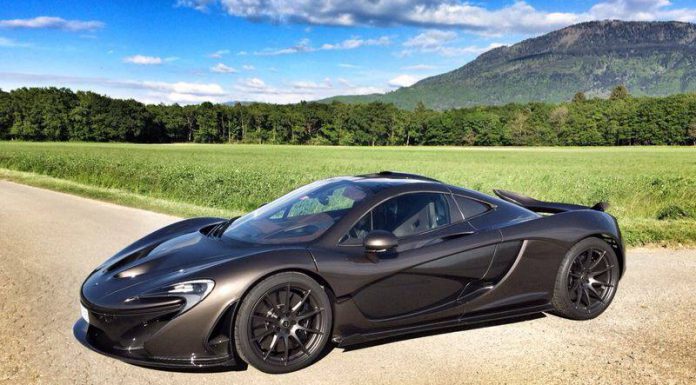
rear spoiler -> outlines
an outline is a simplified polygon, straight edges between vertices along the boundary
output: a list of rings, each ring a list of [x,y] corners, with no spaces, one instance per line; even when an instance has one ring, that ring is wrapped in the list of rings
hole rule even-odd
[[[552,213],[552,214],[570,211],[591,209],[604,212],[609,206],[607,202],[600,202],[591,207],[573,204],[540,201],[520,194],[508,191],[495,189],[494,192],[497,196],[506,201],[523,207],[535,212],[548,213]]]

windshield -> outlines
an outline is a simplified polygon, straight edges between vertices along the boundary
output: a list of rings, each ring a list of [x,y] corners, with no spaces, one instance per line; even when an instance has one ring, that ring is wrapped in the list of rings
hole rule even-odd
[[[312,183],[295,190],[268,204],[263,206],[233,222],[223,235],[236,240],[254,243],[273,244],[311,241],[317,238],[342,218],[353,206],[367,197],[370,193],[349,180],[339,179],[330,179]]]

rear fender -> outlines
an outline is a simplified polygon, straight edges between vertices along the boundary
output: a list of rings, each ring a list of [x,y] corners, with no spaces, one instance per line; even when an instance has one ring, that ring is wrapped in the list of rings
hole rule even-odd
[[[502,228],[503,241],[524,240],[542,240],[548,242],[561,244],[566,253],[575,243],[589,237],[597,237],[606,241],[615,251],[621,265],[621,271],[625,271],[625,253],[623,241],[618,223],[614,217],[606,213],[590,209],[564,212],[554,215],[541,217],[522,223]],[[557,257],[561,259],[566,254],[562,254]]]

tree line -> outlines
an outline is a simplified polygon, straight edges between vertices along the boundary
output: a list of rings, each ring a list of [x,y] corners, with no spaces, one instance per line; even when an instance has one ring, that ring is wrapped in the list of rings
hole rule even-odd
[[[147,105],[134,100],[115,99],[95,93],[61,88],[21,88],[6,92],[0,90],[0,140],[124,142],[163,143],[169,142],[311,144],[344,145],[585,145],[683,145],[696,143],[696,94],[681,94],[664,97],[631,97],[625,87],[618,85],[607,99],[586,97],[580,92],[570,101],[558,104],[535,102],[497,106],[484,106],[437,111],[426,108],[421,102],[414,110],[402,110],[393,105],[377,102],[359,105],[354,104],[305,102],[289,105],[281,105],[258,103],[233,105],[206,103],[195,105]]]

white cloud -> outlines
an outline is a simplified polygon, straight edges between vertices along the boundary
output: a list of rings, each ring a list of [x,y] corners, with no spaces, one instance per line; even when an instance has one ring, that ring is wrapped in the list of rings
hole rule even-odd
[[[215,102],[214,98],[206,96],[187,94],[173,92],[171,93],[167,93],[165,97],[168,102],[180,104],[197,104],[205,102]],[[219,102],[223,102],[227,100],[219,100]],[[159,98],[154,98],[154,100],[159,100]]]
[[[134,55],[132,56],[124,57],[122,62],[141,65],[158,65],[163,63],[165,61],[159,57],[140,55]]]
[[[254,101],[274,103],[295,103],[304,100],[317,100],[336,95],[384,93],[391,87],[356,85],[343,78],[333,80],[328,78],[318,81],[308,80],[282,81],[277,85],[270,84],[257,77],[238,79],[229,90],[217,83],[206,83],[182,81],[172,82],[149,80],[128,80],[93,77],[69,76],[62,75],[0,72],[0,82],[4,85],[3,89],[9,90],[14,87],[35,86],[58,86],[69,87],[76,90],[85,89],[121,98],[132,98],[145,103],[170,103],[193,104],[207,101],[218,103],[233,101]]]
[[[214,52],[209,54],[208,57],[218,59],[222,58],[224,56],[229,54],[231,52],[227,49],[221,49],[223,50],[218,50]]]
[[[359,48],[365,46],[382,46],[389,45],[391,42],[389,36],[383,36],[376,39],[366,39],[354,38],[348,39],[336,44],[323,44],[321,47],[322,50],[345,50]]]
[[[426,6],[417,6],[404,18],[411,24],[429,25],[443,27],[453,27],[485,35],[508,33],[519,33],[530,34],[546,32],[585,20],[585,15],[573,13],[553,12],[540,11],[523,1],[517,1],[508,6],[496,9],[489,9],[468,3],[462,3],[445,1]]]
[[[205,83],[181,81],[177,82],[169,82],[146,80],[126,80],[94,77],[69,76],[48,74],[6,73],[0,72],[0,79],[21,86],[64,86],[79,89],[87,88],[92,90],[96,88],[105,90],[111,95],[127,98],[132,98],[148,103],[198,103],[203,101],[220,102],[230,100],[230,95],[222,86],[216,83]],[[125,95],[120,91],[126,91]]]
[[[608,0],[610,1],[601,2],[591,7],[589,13],[593,19],[617,19],[641,21],[662,20],[672,20],[688,22],[696,21],[696,9],[692,8],[672,8],[672,3],[667,0]]]
[[[433,28],[455,28],[485,35],[497,35],[505,33],[534,34],[547,32],[583,21],[612,18],[627,20],[665,20],[696,21],[696,7],[676,7],[669,0],[607,0],[599,2],[585,11],[575,12],[555,12],[538,9],[524,1],[520,0],[496,8],[486,7],[484,2],[473,2],[462,0],[357,0],[350,1],[310,0],[281,1],[277,0],[218,0],[222,7],[228,14],[254,20],[263,20],[279,23],[300,23],[322,25],[355,26],[363,25],[382,26],[406,25]],[[179,0],[178,4],[206,11],[215,0]]]
[[[297,53],[308,52],[312,52],[317,49],[311,47],[308,39],[302,39],[294,46],[286,48],[276,49],[263,49],[265,50],[255,52],[254,54],[262,56],[272,56],[292,54]],[[240,51],[240,55],[242,54]]]
[[[335,88],[339,91],[327,96],[340,95],[361,95],[387,92],[389,90],[387,88],[372,86],[355,85],[350,81],[344,78],[337,78],[336,81],[340,86]]]
[[[338,95],[364,95],[380,93],[384,93],[388,90],[380,87],[370,86],[353,86],[355,87],[345,89],[342,91],[335,94]],[[334,96],[332,95],[326,95],[329,96]]]
[[[330,78],[325,78],[322,82],[318,83],[313,81],[296,81],[291,84],[293,88],[297,89],[316,90],[325,89],[329,89],[333,88],[332,82]]]
[[[328,43],[324,44],[319,47],[313,47],[308,39],[302,39],[295,46],[279,49],[265,49],[254,53],[255,55],[266,56],[273,56],[321,51],[336,50],[349,50],[367,46],[383,46],[391,44],[391,39],[387,36],[382,36],[377,38],[363,39],[359,37],[355,37],[335,43]]]
[[[282,23],[300,23],[347,26],[366,25],[388,26],[397,25],[405,25],[431,27],[455,27],[475,32],[486,33],[500,33],[505,31],[534,33],[547,31],[579,21],[579,14],[540,11],[522,1],[517,1],[510,5],[495,9],[456,0],[357,0],[353,1],[303,0],[288,2],[261,0],[221,0],[222,7],[231,15],[257,20],[259,19]]]
[[[473,45],[462,47],[452,47],[448,46],[442,47],[436,51],[434,51],[438,53],[443,56],[450,57],[468,55],[477,55],[499,47],[506,46],[502,43],[495,42],[485,46],[479,46]]]
[[[193,8],[199,11],[203,12],[207,12],[210,6],[216,3],[216,0],[178,0],[175,4],[176,7],[186,7]]]
[[[412,85],[422,78],[411,75],[406,74],[402,74],[398,76],[397,76],[389,81],[388,84],[393,87],[407,87]]]
[[[361,66],[353,64],[347,63],[340,63],[339,62],[338,67],[344,68],[353,69],[361,68]]]
[[[74,32],[75,31],[92,31],[103,28],[105,24],[101,21],[89,20],[91,21],[73,20],[67,20],[59,17],[47,16],[40,16],[35,18],[25,19],[12,19],[0,20],[0,27],[16,29],[56,29]]]
[[[278,103],[295,103],[305,100],[316,100],[325,98],[336,95],[382,93],[388,91],[389,88],[355,85],[343,78],[337,78],[335,84],[330,78],[326,78],[320,81],[302,80],[287,82],[280,86],[274,86],[268,84],[259,78],[251,78],[247,79],[240,79],[234,87],[238,94],[233,100],[245,100]]]
[[[252,65],[243,65],[242,68],[246,71],[254,71],[255,69],[256,68]]]
[[[132,82],[129,84],[140,85],[145,88],[160,91],[170,92],[183,95],[208,96],[218,96],[226,94],[224,90],[219,84],[213,83],[173,82],[175,83],[155,81],[145,81],[143,82]]]
[[[282,104],[298,102],[302,100],[308,100],[312,98],[313,94],[312,90],[298,89],[289,89],[285,87],[281,89],[268,85],[261,78],[249,78],[247,79],[240,79],[234,87],[238,95],[234,100],[244,100],[265,102],[278,103]]]
[[[503,44],[495,42],[483,47],[474,45],[460,47],[453,45],[459,35],[455,31],[428,30],[406,40],[402,45],[407,48],[398,53],[401,56],[407,56],[416,53],[434,53],[443,56],[452,57],[457,56],[470,55],[474,54],[477,55],[491,49],[502,46]]]
[[[438,48],[447,43],[457,38],[457,33],[453,31],[432,30],[428,30],[417,35],[407,40],[402,44],[406,47],[410,47],[420,49],[431,49]]]
[[[263,80],[259,78],[247,78],[249,79],[244,79],[239,83],[237,84],[239,85],[246,88],[250,88],[260,90],[265,89],[268,87],[267,86]]]
[[[405,66],[401,67],[402,70],[411,71],[425,71],[432,70],[438,67],[436,67],[436,66],[424,64],[417,64],[415,65]]]
[[[210,71],[217,73],[234,73],[238,72],[237,70],[224,64],[225,63],[217,63],[217,64],[211,67]]]

